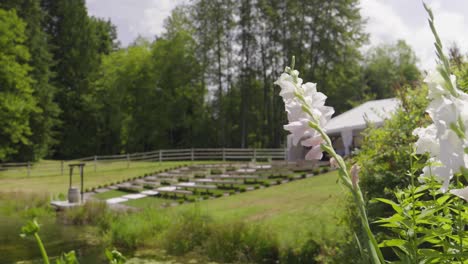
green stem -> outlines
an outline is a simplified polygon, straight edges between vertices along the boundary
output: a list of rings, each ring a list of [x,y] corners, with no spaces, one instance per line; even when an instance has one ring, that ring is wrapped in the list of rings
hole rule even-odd
[[[383,255],[373,234],[371,230],[367,216],[364,199],[361,191],[359,185],[353,186],[347,167],[342,157],[337,154],[332,147],[332,143],[330,139],[326,133],[317,125],[311,122],[309,125],[317,131],[322,137],[325,141],[326,149],[329,154],[334,158],[335,158],[339,165],[341,173],[339,173],[341,179],[344,184],[351,192],[358,207],[360,215],[361,223],[363,227],[368,238],[369,242],[368,246],[371,253],[372,259],[374,263],[385,263]]]
[[[36,240],[38,245],[41,252],[42,257],[44,262],[44,264],[50,264],[48,256],[43,244],[37,232],[33,234]]]
[[[459,247],[460,263],[463,263],[463,235],[464,227],[462,217],[462,205],[459,200],[458,202],[457,200],[458,218],[458,230],[459,241],[460,239]],[[459,179],[458,175],[456,178],[456,183],[458,188],[460,186]]]

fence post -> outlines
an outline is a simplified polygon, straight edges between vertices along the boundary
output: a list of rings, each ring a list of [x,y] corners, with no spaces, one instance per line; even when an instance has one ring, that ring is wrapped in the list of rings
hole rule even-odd
[[[194,161],[194,150],[192,147],[191,152],[191,161]]]
[[[225,148],[222,148],[222,157],[223,161],[227,160],[224,158],[226,158],[225,155]]]
[[[64,162],[65,161],[61,160],[61,173],[62,177],[64,173]]]
[[[130,166],[130,156],[127,152],[127,157],[126,155],[127,161],[127,168],[131,167]]]
[[[28,160],[27,165],[27,175],[29,178],[30,174],[30,168],[31,170],[30,166],[30,162]]]
[[[159,150],[159,162],[163,161],[162,160],[162,150]]]
[[[284,159],[287,163],[288,159],[288,150],[286,147],[284,150]]]
[[[256,148],[254,148],[254,150],[253,157],[255,163],[256,161],[256,155],[257,157],[256,152]]]
[[[94,159],[94,172],[98,171],[97,170],[97,157],[95,154]]]

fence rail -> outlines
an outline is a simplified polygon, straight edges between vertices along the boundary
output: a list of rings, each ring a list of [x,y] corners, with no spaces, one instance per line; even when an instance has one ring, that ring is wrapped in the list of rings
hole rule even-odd
[[[16,171],[21,174],[24,172],[24,176],[31,176],[31,174],[50,175],[64,174],[68,170],[67,165],[72,163],[83,162],[87,164],[87,168],[91,167],[96,171],[101,167],[118,162],[123,163],[126,167],[130,167],[133,162],[152,162],[175,161],[202,161],[206,160],[223,161],[237,161],[260,160],[287,160],[287,149],[278,148],[280,149],[266,148],[262,149],[250,148],[194,148],[192,149],[178,149],[158,150],[146,152],[133,153],[114,155],[106,155],[85,157],[66,161],[44,162],[36,163],[30,162],[0,163],[0,178],[3,172],[9,172]]]

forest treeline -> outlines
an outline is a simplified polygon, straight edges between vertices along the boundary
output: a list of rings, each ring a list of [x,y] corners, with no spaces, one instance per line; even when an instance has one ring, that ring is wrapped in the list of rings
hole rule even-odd
[[[396,89],[405,84],[417,81],[420,74],[416,65],[416,58],[411,48],[402,41],[371,48],[362,48],[369,40],[364,30],[365,19],[360,15],[359,0],[336,0],[332,1],[310,0],[193,0],[187,4],[178,6],[166,20],[164,32],[150,40],[139,37],[127,47],[122,47],[117,39],[116,29],[111,21],[89,16],[84,0],[0,0],[0,161],[29,161],[44,158],[63,158],[153,150],[161,148],[198,147],[284,147],[286,134],[282,128],[286,121],[283,103],[278,95],[279,89],[273,83],[295,54],[297,67],[305,81],[318,82],[318,89],[329,96],[328,104],[334,106],[338,113],[346,110],[358,103],[369,99],[393,97]]]

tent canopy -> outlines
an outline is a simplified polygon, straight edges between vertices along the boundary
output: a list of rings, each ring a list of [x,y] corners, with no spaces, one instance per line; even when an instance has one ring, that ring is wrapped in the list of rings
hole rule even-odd
[[[394,98],[388,98],[390,99],[385,99],[369,101],[362,104],[331,119],[326,126],[325,130],[328,135],[338,135],[345,131],[361,130],[367,127],[367,121],[380,126],[386,118],[387,120],[398,107],[400,103],[398,99]]]
[[[325,128],[325,132],[329,135],[340,135],[342,139],[344,148],[344,155],[346,156],[350,154],[350,150],[353,140],[353,131],[366,129],[368,121],[378,126],[382,125],[385,119],[388,119],[399,106],[399,100],[395,98],[391,98],[387,99],[369,101],[344,113],[332,118]]]

